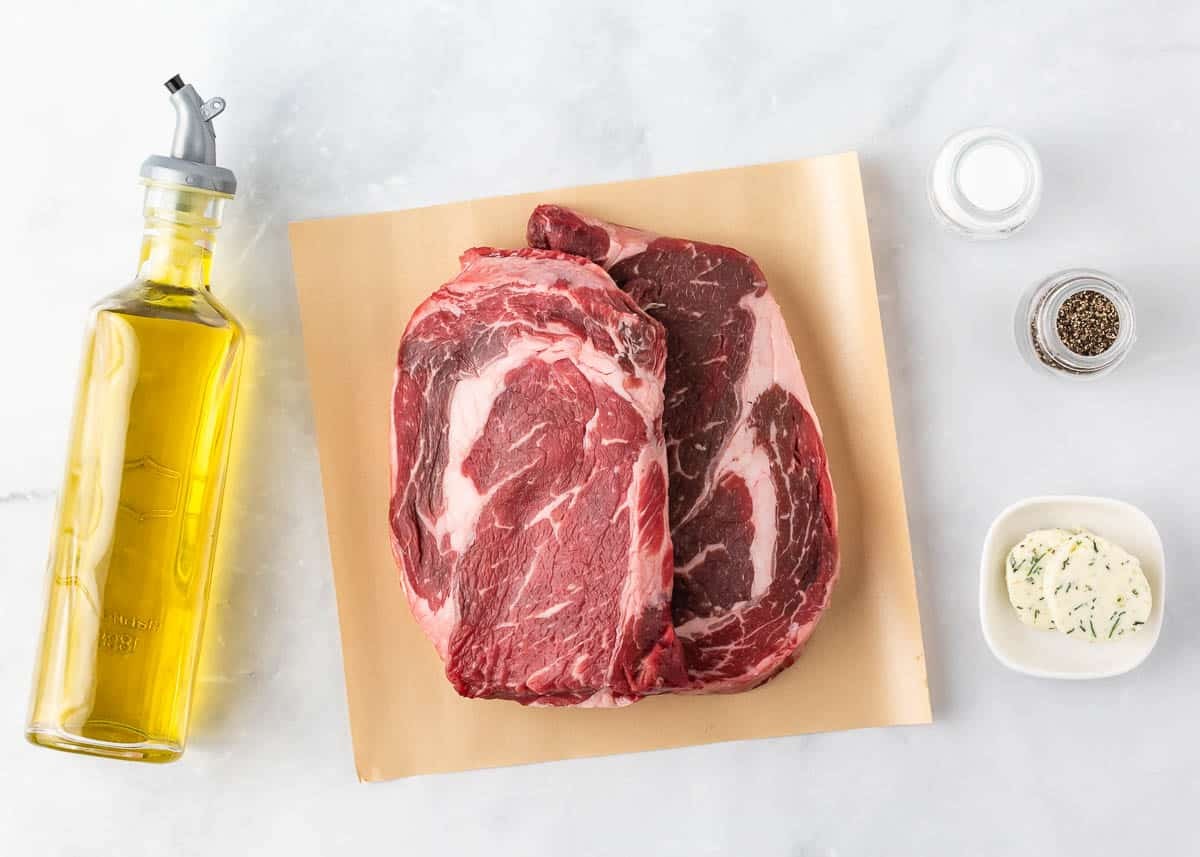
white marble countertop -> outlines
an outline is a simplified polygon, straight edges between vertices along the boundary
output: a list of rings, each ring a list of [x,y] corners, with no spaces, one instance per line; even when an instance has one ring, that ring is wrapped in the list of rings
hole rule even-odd
[[[1193,3],[713,3],[366,3],[303,13],[301,3],[215,1],[203,6],[29,3],[7,13],[0,39],[5,324],[0,339],[0,572],[0,855],[159,855],[393,853],[585,854],[934,855],[1181,853],[1193,850],[1200,676],[1198,486],[1200,258],[1196,238],[1200,137],[1200,7]],[[936,723],[928,727],[869,730],[364,785],[354,779],[318,469],[285,229],[288,219],[396,208],[478,196],[799,157],[854,148],[861,152],[908,500]],[[184,762],[166,767],[127,765],[39,751],[20,739],[44,587],[43,568],[72,402],[80,329],[88,304],[130,278],[141,224],[136,169],[144,155],[167,148],[173,120],[159,82],[176,72],[230,104],[219,125],[220,154],[242,182],[218,251],[215,286],[252,329],[253,369],[244,387],[239,459],[226,509],[224,558],[201,676],[205,700]],[[976,614],[978,550],[991,517],[1018,497],[1057,491],[1119,496],[1144,508],[1165,539],[1171,590],[1159,649],[1133,674],[1099,682],[1055,683],[1007,673],[985,649]],[[1127,365],[1097,385],[1064,385],[1030,372],[1013,347],[1010,320],[1019,292],[1046,273],[1076,264],[1108,270],[1134,291],[1141,337]],[[1047,178],[1042,210],[1026,231],[1005,242],[974,244],[939,231],[924,200],[924,172],[944,136],[983,122],[1025,132],[1040,150]],[[1095,430],[1063,432],[1068,415]]]

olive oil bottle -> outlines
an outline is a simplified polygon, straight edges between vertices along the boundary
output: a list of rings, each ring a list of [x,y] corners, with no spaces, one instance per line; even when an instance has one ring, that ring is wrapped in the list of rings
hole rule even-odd
[[[86,336],[77,403],[49,562],[49,597],[26,737],[39,746],[116,758],[160,762],[175,760],[183,753],[208,596],[244,339],[240,325],[209,291],[212,250],[224,203],[237,190],[234,173],[216,165],[212,119],[225,108],[222,99],[204,100],[177,76],[166,83],[177,118],[171,157],[151,156],[143,165],[145,227],[137,280],[94,306]]]

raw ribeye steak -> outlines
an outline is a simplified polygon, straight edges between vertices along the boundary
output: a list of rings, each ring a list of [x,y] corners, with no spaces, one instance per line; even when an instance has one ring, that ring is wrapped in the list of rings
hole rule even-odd
[[[757,687],[794,661],[825,607],[839,568],[835,500],[821,435],[793,343],[759,266],[748,256],[727,247],[665,237],[600,221],[557,206],[540,206],[528,224],[529,244],[585,256],[607,268],[615,281],[666,328],[668,348],[664,420],[669,472],[669,503],[675,567],[673,610],[676,632],[684,646],[691,691],[730,692]]]
[[[624,704],[687,680],[671,619],[672,563],[666,504],[665,451],[661,425],[665,340],[661,326],[637,307],[600,267],[578,257],[538,250],[499,251],[479,247],[462,256],[462,271],[415,310],[400,344],[392,407],[392,498],[390,512],[393,547],[412,612],[444,661],[447,678],[463,696],[512,699],[525,704],[606,706]]]

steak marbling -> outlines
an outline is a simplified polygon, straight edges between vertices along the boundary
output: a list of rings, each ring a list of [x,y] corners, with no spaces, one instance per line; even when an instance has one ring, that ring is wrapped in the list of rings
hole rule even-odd
[[[447,677],[463,696],[513,699],[524,704],[613,706],[686,683],[682,652],[671,622],[672,553],[667,521],[667,487],[661,417],[666,342],[661,325],[640,310],[601,268],[582,259],[551,251],[474,249],[463,255],[461,272],[416,309],[401,340],[392,406],[392,544],[411,609],[444,661]]]
[[[727,247],[668,237],[601,221],[559,206],[538,206],[528,222],[529,245],[580,255],[606,267],[618,285],[667,328],[667,358],[664,417],[675,572],[673,609],[676,632],[683,644],[692,692],[734,692],[762,684],[794,661],[825,608],[839,569],[835,498],[820,430],[787,326],[758,265],[749,256]]]

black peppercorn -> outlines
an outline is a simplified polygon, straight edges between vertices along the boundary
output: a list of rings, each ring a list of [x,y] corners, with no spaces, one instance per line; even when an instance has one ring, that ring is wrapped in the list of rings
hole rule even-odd
[[[1072,353],[1088,357],[1100,355],[1109,349],[1117,339],[1120,331],[1120,318],[1117,309],[1111,299],[1095,290],[1085,290],[1074,294],[1064,300],[1057,313],[1056,322],[1056,331],[1060,340]]]

